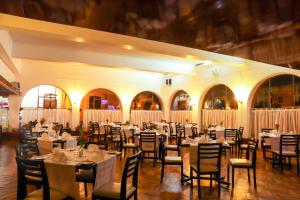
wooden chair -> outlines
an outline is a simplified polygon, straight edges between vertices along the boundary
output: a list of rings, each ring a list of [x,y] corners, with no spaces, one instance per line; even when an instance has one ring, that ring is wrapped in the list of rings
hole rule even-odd
[[[134,155],[127,158],[125,166],[123,172],[121,183],[115,183],[117,182],[109,183],[105,184],[98,189],[93,191],[92,199],[95,200],[100,199],[121,200],[125,200],[130,199],[133,195],[135,200],[137,200],[138,180],[138,176],[139,160],[140,162],[142,152],[138,152],[138,153]],[[128,180],[131,179],[131,181]]]
[[[145,158],[149,159],[153,159],[153,167],[155,167],[156,162],[158,154],[158,150],[159,150],[157,142],[157,136],[155,132],[141,132],[140,135],[140,146],[142,153],[142,157],[141,159],[142,163]],[[152,152],[153,156],[154,157],[149,156]],[[148,156],[144,156],[147,154]]]
[[[170,122],[169,125],[170,134],[169,132],[170,136],[171,142],[174,138],[176,142],[177,141],[176,137],[177,139],[176,129],[174,132],[173,125],[175,123]]]
[[[83,163],[76,166],[76,182],[83,182],[84,184],[85,193],[85,197],[87,197],[87,183],[91,183],[94,187],[96,177],[96,173],[97,165],[96,163]]]
[[[254,182],[254,186],[256,190],[256,154],[258,143],[257,141],[253,141],[251,144],[249,141],[247,148],[246,157],[245,159],[239,158],[234,159],[230,159],[230,165],[232,169],[232,182],[231,184],[233,189],[234,187],[234,169],[237,168],[246,168],[248,172],[248,182],[250,182],[250,169],[253,169]],[[251,160],[250,157],[250,151],[251,153]]]
[[[214,176],[214,180],[218,182],[218,196],[220,196],[220,180],[221,166],[221,162],[222,144],[220,143],[200,143],[198,144],[197,155],[197,162],[196,164],[192,164],[191,163],[190,168],[191,188],[193,188],[193,179],[197,179],[198,183],[198,192],[199,198],[200,200],[201,193],[200,180],[202,175],[210,175],[210,179],[212,180]],[[194,171],[196,174],[196,176],[193,175]]]
[[[208,134],[209,136],[212,140],[216,140],[216,130],[210,130]]]
[[[111,141],[111,145],[113,149],[120,149],[120,141],[121,127],[110,127],[110,133]]]
[[[231,152],[233,152],[234,146],[237,151],[237,146],[238,134],[238,130],[236,129],[225,129],[224,132],[224,138],[228,143],[231,147]]]
[[[38,143],[37,139],[33,138],[23,138],[20,143],[22,148],[22,151],[25,153],[29,156],[39,155],[40,154],[39,152]]]
[[[17,167],[17,172],[18,180],[17,185],[18,189],[17,194],[17,198],[18,200],[29,199],[39,199],[43,200],[62,199],[67,199],[67,196],[61,192],[53,189],[50,189],[49,186],[47,174],[44,163],[42,160],[32,160],[24,158],[18,157],[16,157]],[[30,193],[27,193],[27,189],[26,185],[28,184],[33,185],[41,185],[42,187]]]
[[[175,127],[176,127],[176,138],[180,136],[178,135],[181,135],[181,138],[184,139],[186,138],[185,128],[184,125],[177,124]],[[181,133],[183,134],[180,134]]]
[[[299,176],[299,135],[286,135],[282,134],[280,137],[280,146],[279,150],[272,150],[272,159],[273,157],[272,165],[273,167],[275,165],[275,161],[278,161],[279,166],[280,164],[281,172],[283,173],[284,158],[285,160],[287,158],[289,162],[289,168],[291,168],[291,158],[296,158],[297,164],[297,173]]]
[[[135,142],[133,138],[133,143],[129,143],[127,139],[125,130],[124,130],[120,132],[120,149],[121,153],[124,148],[124,159],[126,156],[127,149],[129,149],[133,150],[133,153],[135,154],[137,150],[138,152],[138,146]]]
[[[161,182],[163,181],[164,173],[164,169],[165,165],[180,165],[181,167],[181,183],[183,180],[183,161],[181,157],[179,156],[165,156],[165,150],[163,147],[162,153],[163,151],[162,155],[161,170]]]
[[[183,134],[182,132],[178,133],[180,134],[178,138],[177,136],[177,140],[175,145],[169,144],[165,144],[164,147],[164,151],[162,151],[166,156],[167,154],[167,152],[170,151],[177,151],[178,155],[179,156],[180,156],[180,152],[181,144],[182,139],[181,134]]]
[[[261,139],[261,146],[263,153],[263,157],[266,161],[268,159],[272,159],[271,157],[267,157],[266,152],[267,154],[267,151],[271,149],[271,145],[266,143],[265,139],[266,140],[270,137],[268,136],[262,136]],[[273,129],[271,128],[262,128],[262,133],[270,133]]]
[[[143,122],[142,125],[142,130],[147,130],[149,128],[147,123],[145,122]]]
[[[192,126],[191,128],[192,132],[192,137],[194,140],[194,138],[199,136],[199,134],[196,126]]]

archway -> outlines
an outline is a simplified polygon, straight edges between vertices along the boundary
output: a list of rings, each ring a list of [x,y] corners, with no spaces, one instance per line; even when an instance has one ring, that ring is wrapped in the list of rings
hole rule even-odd
[[[258,87],[255,88],[252,95],[253,97],[251,102],[250,119],[250,124],[251,132],[253,132],[255,137],[258,137],[258,133],[261,132],[262,128],[275,128],[275,124],[278,124],[280,132],[292,132],[296,133],[300,132],[300,126],[298,122],[300,119],[300,77],[294,75],[288,74],[283,74],[271,77],[259,83]]]
[[[69,122],[71,122],[71,113],[72,107],[70,99],[68,95],[61,89],[57,87],[50,85],[39,85],[29,90],[24,96],[21,103],[20,116],[22,124],[26,124],[30,121],[45,119],[47,123],[57,122],[65,125]]]
[[[83,126],[87,128],[89,122],[107,123],[108,122],[122,122],[122,118],[121,103],[119,97],[113,92],[107,89],[99,88],[90,91],[85,95],[81,102],[80,107],[80,121],[84,122],[83,123]]]
[[[163,105],[160,97],[154,93],[150,91],[143,91],[136,95],[133,99],[131,103],[130,118],[131,123],[140,125],[141,126],[143,122],[147,122],[151,121],[154,122],[158,122],[165,119],[164,118],[163,109]]]
[[[201,107],[201,125],[205,128],[212,125],[217,126],[222,126],[228,128],[238,128],[238,104],[234,94],[231,89],[227,86],[223,84],[219,84],[210,88],[205,95]]]
[[[171,122],[175,122],[183,124],[185,123],[192,122],[192,110],[191,99],[187,92],[183,90],[180,90],[176,92],[175,93],[172,97],[170,108],[170,120]]]

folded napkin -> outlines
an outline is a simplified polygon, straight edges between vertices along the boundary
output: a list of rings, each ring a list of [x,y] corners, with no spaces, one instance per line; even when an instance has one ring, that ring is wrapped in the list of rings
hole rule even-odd
[[[52,161],[59,162],[64,162],[68,160],[64,152],[60,151],[60,149],[58,148],[54,148],[52,156]]]
[[[44,133],[41,135],[41,139],[44,140],[51,140],[50,136],[46,133]]]
[[[95,130],[94,134],[99,134],[99,130]]]
[[[89,145],[87,150],[90,152],[98,152],[99,151],[99,147],[95,144],[91,144]]]
[[[65,132],[63,132],[61,137],[63,141],[64,140],[69,140],[71,136],[69,133]]]

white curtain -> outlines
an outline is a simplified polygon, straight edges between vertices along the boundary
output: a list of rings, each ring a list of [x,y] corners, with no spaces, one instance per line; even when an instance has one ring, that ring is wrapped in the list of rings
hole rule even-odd
[[[1,125],[3,130],[6,130],[8,127],[8,108],[0,108],[0,125]]]
[[[23,109],[21,112],[22,120],[22,124],[25,124],[29,122],[30,121],[38,120],[39,122],[41,118],[47,119],[46,120],[46,122],[56,122],[61,123],[65,125],[68,121],[71,125],[71,110],[67,109],[53,109],[33,108],[23,108]]]
[[[187,122],[192,122],[192,111],[180,110],[176,111],[170,111],[170,121],[173,122],[177,122],[183,124],[185,124],[187,119],[189,121]]]
[[[220,125],[221,122],[223,122],[223,126],[227,128],[238,128],[238,110],[208,110],[204,109],[203,111],[202,109],[202,126],[204,127],[208,127],[208,125]]]
[[[163,119],[164,119],[163,111],[144,110],[143,110],[131,110],[130,120],[132,124],[137,124],[141,127],[142,127],[142,123],[145,122],[153,121],[154,122],[159,122]]]
[[[88,110],[83,110],[83,125],[86,129],[88,126],[89,121],[101,123],[106,123],[106,119],[107,120],[110,122],[122,122],[122,114],[121,110],[104,110],[86,109]]]
[[[252,132],[256,138],[261,129],[264,128],[275,128],[275,124],[279,124],[279,128],[280,132],[288,132],[292,131],[295,133],[300,133],[300,109],[268,109],[264,110],[251,110],[251,126]]]

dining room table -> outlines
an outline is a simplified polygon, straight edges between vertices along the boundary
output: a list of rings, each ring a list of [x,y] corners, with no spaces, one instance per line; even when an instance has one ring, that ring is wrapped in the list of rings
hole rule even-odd
[[[294,133],[292,132],[279,132],[275,130],[272,131],[267,133],[268,132],[262,132],[258,134],[258,146],[260,149],[263,139],[266,144],[271,146],[272,151],[276,151],[280,149],[280,139],[282,134],[290,135],[294,135]],[[283,151],[284,150],[293,150],[295,149],[290,149],[290,147],[284,147]]]
[[[44,161],[48,177],[49,185],[50,187],[59,191],[75,199],[75,200],[80,199],[79,188],[79,184],[76,180],[76,165],[84,164],[97,163],[96,176],[94,188],[96,190],[105,184],[113,181],[115,172],[116,162],[116,155],[104,150],[94,150],[74,148],[70,149],[64,149],[56,148],[52,153],[40,156],[31,157],[34,159],[43,159]],[[79,152],[82,151],[82,154]]]

